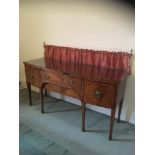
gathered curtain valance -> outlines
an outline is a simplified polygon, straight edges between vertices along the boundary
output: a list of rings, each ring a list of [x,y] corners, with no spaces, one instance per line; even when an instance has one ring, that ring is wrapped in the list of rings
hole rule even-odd
[[[51,45],[44,45],[44,57],[49,58],[63,62],[63,61],[67,61],[69,63],[82,64],[86,64],[97,67],[104,67],[114,69],[123,70],[128,72],[129,74],[131,70],[130,62],[131,60],[131,55],[130,53],[122,52],[117,52],[99,51],[85,49],[81,49],[68,47],[63,47]]]

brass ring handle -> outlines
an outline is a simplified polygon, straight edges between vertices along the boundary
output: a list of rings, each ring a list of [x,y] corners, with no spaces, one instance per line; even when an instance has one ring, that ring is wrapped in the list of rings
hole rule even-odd
[[[97,90],[95,93],[95,94],[97,98],[101,98],[102,96],[102,95],[101,91]]]

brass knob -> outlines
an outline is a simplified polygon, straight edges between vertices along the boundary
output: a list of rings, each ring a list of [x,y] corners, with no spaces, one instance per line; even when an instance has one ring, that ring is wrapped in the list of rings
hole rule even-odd
[[[101,91],[97,90],[95,93],[95,94],[97,98],[101,98],[102,96],[102,95]]]

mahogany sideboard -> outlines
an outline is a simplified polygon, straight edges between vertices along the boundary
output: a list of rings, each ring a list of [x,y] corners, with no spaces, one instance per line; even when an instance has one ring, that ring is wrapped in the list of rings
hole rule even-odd
[[[29,100],[30,105],[32,105],[31,94],[31,85],[40,88],[41,102],[41,112],[44,113],[43,90],[56,92],[81,100],[82,116],[82,131],[85,131],[85,105],[86,103],[111,109],[109,139],[110,141],[112,138],[113,126],[114,122],[116,109],[117,105],[119,105],[118,122],[120,121],[120,117],[123,101],[126,81],[128,74],[125,70],[110,69],[105,67],[97,67],[87,64],[77,64],[73,62],[72,63],[55,60],[48,58],[41,58],[24,62],[25,68],[27,86],[28,90]]]

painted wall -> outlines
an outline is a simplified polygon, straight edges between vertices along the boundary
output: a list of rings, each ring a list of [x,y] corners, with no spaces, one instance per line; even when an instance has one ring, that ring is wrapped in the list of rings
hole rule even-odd
[[[36,58],[43,57],[43,41],[50,44],[83,48],[86,48],[99,50],[103,50],[124,51],[129,52],[132,47],[134,50],[134,13],[133,8],[120,2],[109,1],[77,1],[49,1],[21,0],[20,3],[20,48],[19,46],[20,56],[19,60],[20,66],[20,71],[19,75],[20,81],[25,82],[25,74],[24,70],[23,61]],[[135,92],[134,88],[135,86],[134,61],[134,57],[133,60],[132,74],[128,78],[124,102],[122,112],[121,119],[134,123],[135,117]],[[110,111],[106,109],[93,106],[88,106],[100,112],[107,114],[109,114]],[[75,100],[65,97],[65,99],[78,104],[79,102]]]

